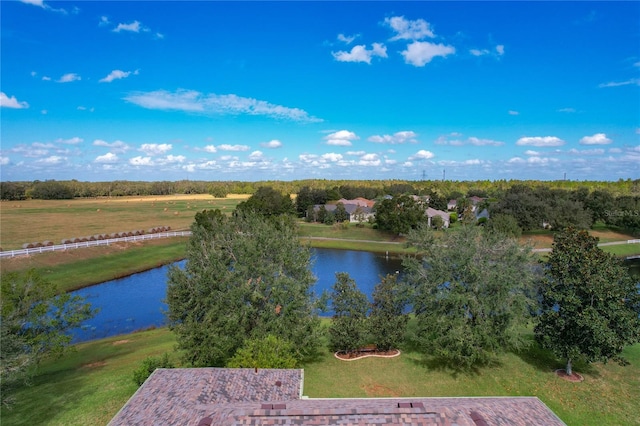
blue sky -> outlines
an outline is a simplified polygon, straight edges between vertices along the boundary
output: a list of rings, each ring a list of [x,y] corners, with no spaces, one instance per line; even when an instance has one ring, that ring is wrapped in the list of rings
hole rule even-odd
[[[1,2],[1,123],[0,176],[2,180],[75,179],[86,181],[127,180],[288,180],[314,178],[335,179],[442,179],[460,180],[535,179],[610,180],[640,178],[640,2],[240,2],[91,1],[59,2],[27,0]]]

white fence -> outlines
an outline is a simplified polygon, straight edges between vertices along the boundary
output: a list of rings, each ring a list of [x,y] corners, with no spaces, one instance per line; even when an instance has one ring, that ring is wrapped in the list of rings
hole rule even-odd
[[[64,250],[108,245],[120,242],[131,242],[140,241],[163,238],[187,236],[191,236],[191,231],[174,231],[170,232],[165,232],[157,233],[126,237],[80,242],[64,244],[14,250],[0,252],[0,258],[41,253]]]

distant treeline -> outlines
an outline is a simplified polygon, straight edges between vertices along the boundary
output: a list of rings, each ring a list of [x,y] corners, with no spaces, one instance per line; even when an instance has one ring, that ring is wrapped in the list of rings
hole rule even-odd
[[[232,181],[137,181],[86,182],[74,180],[18,181],[0,182],[0,199],[5,200],[92,198],[105,197],[186,194],[210,194],[216,197],[224,197],[228,194],[253,194],[261,187],[270,187],[281,193],[298,194],[302,188],[324,191],[328,200],[349,199],[360,197],[371,199],[384,195],[406,194],[427,195],[443,199],[454,199],[465,196],[475,196],[501,199],[512,186],[522,185],[533,189],[544,188],[549,190],[582,191],[592,192],[597,190],[609,192],[613,197],[640,195],[640,179],[611,181],[531,181],[511,180],[451,181],[430,180],[418,181],[396,180],[339,180],[309,179],[291,181],[262,181],[254,182]]]

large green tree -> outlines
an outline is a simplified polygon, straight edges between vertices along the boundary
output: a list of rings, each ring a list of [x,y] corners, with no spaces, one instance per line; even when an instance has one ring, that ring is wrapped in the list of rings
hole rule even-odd
[[[187,247],[187,262],[184,269],[173,267],[169,273],[167,296],[169,325],[176,335],[179,347],[183,350],[185,360],[195,366],[224,366],[240,347],[245,346],[247,339],[260,339],[270,335],[290,342],[295,349],[294,357],[300,360],[315,353],[319,344],[319,321],[316,315],[312,290],[315,279],[310,269],[310,249],[301,244],[291,223],[284,219],[278,222],[255,213],[241,213],[226,218],[219,210],[198,212],[191,228],[192,234]]]
[[[264,216],[277,216],[282,215],[295,214],[296,210],[293,202],[289,194],[282,194],[276,190],[269,186],[264,186],[257,189],[255,193],[245,201],[237,205],[237,210],[241,212],[252,212],[260,214]]]
[[[352,352],[356,351],[366,343],[367,331],[367,313],[369,309],[369,303],[365,294],[358,289],[354,280],[346,272],[338,272],[336,275],[336,281],[333,286],[331,296],[331,303],[334,313],[333,319],[329,329],[329,338],[331,350],[335,351]]]
[[[427,206],[421,202],[408,195],[401,195],[391,198],[386,198],[376,203],[374,208],[376,213],[375,222],[381,230],[387,230],[397,234],[405,234],[422,223],[426,223],[428,219],[425,213]]]
[[[517,239],[505,238],[502,234],[487,232],[482,227],[464,226],[458,231],[447,233],[438,238],[426,227],[421,227],[409,233],[408,238],[410,245],[417,248],[418,256],[404,258],[403,265],[406,273],[405,280],[413,294],[411,299],[417,322],[416,341],[426,353],[435,355],[453,366],[466,368],[490,361],[495,354],[524,345],[524,339],[520,331],[529,319],[535,282],[531,249],[518,245]]]
[[[541,289],[541,312],[535,330],[536,339],[542,346],[551,350],[559,357],[567,360],[566,372],[571,375],[572,362],[576,360],[593,361],[622,360],[620,354],[624,347],[640,341],[640,289],[620,260],[598,248],[598,239],[584,232],[570,228],[556,234],[551,253],[545,267],[545,275]]]
[[[38,364],[44,357],[61,355],[69,346],[72,338],[68,332],[95,314],[88,303],[78,296],[73,296],[67,293],[59,294],[55,285],[47,281],[37,271],[32,270],[22,273],[3,273],[0,277],[1,282],[0,361],[0,392],[3,405],[10,404],[13,400],[13,389],[28,381]]]

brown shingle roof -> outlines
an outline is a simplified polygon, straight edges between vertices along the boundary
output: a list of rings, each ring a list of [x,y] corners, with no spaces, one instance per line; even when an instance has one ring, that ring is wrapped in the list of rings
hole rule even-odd
[[[332,425],[397,425],[478,426],[483,421],[490,425],[534,425],[559,426],[565,424],[536,397],[522,397],[418,398],[309,399],[301,397],[303,370],[274,370],[230,369],[205,368],[201,369],[158,369],[134,395],[110,423],[111,426],[128,425],[196,425],[200,424],[223,425]]]

